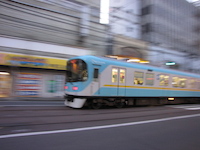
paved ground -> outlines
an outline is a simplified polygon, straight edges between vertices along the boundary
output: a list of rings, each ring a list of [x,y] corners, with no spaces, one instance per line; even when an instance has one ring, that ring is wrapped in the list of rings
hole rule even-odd
[[[199,105],[175,105],[151,107],[136,107],[119,109],[111,108],[106,108],[98,110],[84,109],[73,109],[63,106],[55,106],[53,102],[46,102],[46,104],[52,103],[51,106],[38,105],[30,106],[0,106],[0,142],[1,150],[9,150],[13,149],[18,150],[33,150],[37,149],[48,150],[63,150],[67,149],[74,150],[94,149],[97,150],[113,150],[111,149],[120,150],[170,150],[199,150],[200,144],[199,142],[200,132],[199,128],[200,124],[200,112]]]

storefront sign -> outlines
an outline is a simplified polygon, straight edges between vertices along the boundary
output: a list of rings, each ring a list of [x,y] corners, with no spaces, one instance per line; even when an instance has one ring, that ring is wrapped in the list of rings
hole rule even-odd
[[[1,53],[0,51],[0,65],[7,65],[12,66],[27,67],[40,68],[51,69],[62,70],[66,70],[66,63],[67,61],[63,59],[51,58],[41,57],[37,56],[25,55],[16,54],[6,53]]]
[[[37,73],[19,73],[17,74],[16,83],[16,95],[19,96],[26,96],[30,97],[34,96],[38,96],[40,95],[41,85],[41,81],[42,77],[41,74]]]

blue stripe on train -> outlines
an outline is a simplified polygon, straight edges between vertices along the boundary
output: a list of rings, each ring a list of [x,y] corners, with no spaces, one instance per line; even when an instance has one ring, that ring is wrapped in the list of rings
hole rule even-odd
[[[120,90],[116,88],[112,88],[104,87],[105,88],[101,88],[99,92],[98,90],[94,95],[103,96],[119,96],[136,97],[200,97],[200,92],[194,91],[178,91],[172,90],[154,89],[125,89],[124,91],[120,91]]]

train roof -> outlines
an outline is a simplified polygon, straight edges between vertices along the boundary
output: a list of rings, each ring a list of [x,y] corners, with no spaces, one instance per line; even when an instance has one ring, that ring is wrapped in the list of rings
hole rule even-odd
[[[187,76],[191,77],[200,78],[200,75],[198,74],[191,73],[183,71],[181,71],[170,69],[163,68],[149,65],[130,62],[127,62],[123,60],[119,60],[107,57],[95,56],[90,55],[86,55],[84,56],[80,56],[72,58],[73,59],[83,59],[85,61],[92,61],[96,63],[98,63],[98,65],[104,65],[102,64],[110,65],[108,64],[124,67],[128,67],[140,69],[151,71],[161,72],[166,73],[179,75],[183,76]]]

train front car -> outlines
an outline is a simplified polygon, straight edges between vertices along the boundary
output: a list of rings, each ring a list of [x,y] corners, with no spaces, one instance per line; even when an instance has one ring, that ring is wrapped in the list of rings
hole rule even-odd
[[[122,107],[126,105],[146,105],[175,104],[187,102],[199,102],[200,96],[200,75],[188,73],[175,70],[161,68],[133,63],[129,63],[109,58],[98,57],[92,56],[81,56],[73,58],[68,61],[66,74],[65,99],[65,105],[70,107],[77,108],[82,108],[86,104],[92,108],[99,108],[103,105],[106,105],[118,107]]]
[[[81,56],[79,57],[73,58],[68,61],[67,64],[66,78],[65,91],[65,105],[74,108],[82,108],[86,101],[86,97],[90,95],[90,90],[91,89],[87,88],[90,83],[89,77],[88,74],[89,70],[88,69],[88,65],[86,61],[81,58]]]

